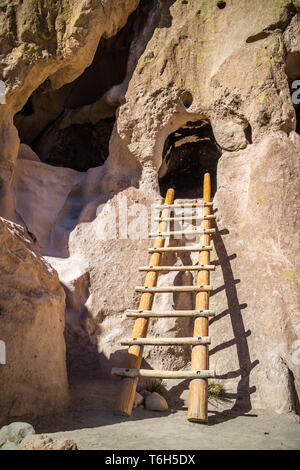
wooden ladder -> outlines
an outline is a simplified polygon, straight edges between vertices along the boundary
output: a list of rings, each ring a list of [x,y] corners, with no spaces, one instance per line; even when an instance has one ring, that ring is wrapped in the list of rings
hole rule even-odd
[[[157,233],[150,234],[151,237],[156,237],[153,247],[148,250],[151,255],[149,266],[140,267],[140,271],[147,271],[144,287],[136,287],[136,291],[142,293],[138,310],[127,310],[127,317],[136,318],[131,338],[121,342],[122,345],[129,345],[128,352],[123,368],[112,368],[112,375],[123,377],[115,408],[115,415],[131,416],[137,384],[139,377],[174,379],[191,379],[189,390],[188,421],[206,423],[208,419],[208,378],[214,377],[214,371],[209,370],[209,318],[214,316],[214,312],[209,309],[209,292],[213,289],[210,285],[210,272],[215,269],[215,265],[210,265],[211,235],[216,231],[211,228],[211,220],[216,217],[211,214],[212,210],[210,173],[205,173],[203,187],[203,203],[174,204],[174,189],[168,189],[164,203],[155,207],[161,210],[161,215],[157,220],[159,224]],[[191,370],[172,371],[140,369],[144,345],[192,345]],[[175,338],[147,338],[147,332],[150,318],[166,318],[169,317],[194,317],[193,337]],[[153,311],[152,306],[155,294],[163,292],[196,292],[195,310]],[[164,271],[198,271],[196,286],[174,286],[156,287],[159,273]],[[160,266],[163,252],[194,252],[199,252],[199,264],[195,266]],[[202,244],[198,247],[189,246],[183,247],[164,247],[166,237],[178,234],[185,235],[192,234],[202,234]],[[199,220],[203,220],[201,229],[176,232],[167,232],[168,222],[179,220]],[[181,207],[189,207],[193,208],[203,206],[203,217],[194,216],[182,218],[178,217],[170,217],[170,213]]]

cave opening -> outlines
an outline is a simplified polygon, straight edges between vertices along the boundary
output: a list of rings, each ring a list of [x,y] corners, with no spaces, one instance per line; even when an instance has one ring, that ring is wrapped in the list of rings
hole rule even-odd
[[[218,161],[221,155],[221,150],[215,139],[211,125],[208,119],[202,119],[195,122],[187,122],[187,124],[169,135],[166,140],[164,146],[161,166],[159,170],[159,184],[161,195],[164,196],[168,188],[172,187],[175,189],[177,198],[202,198],[202,185],[204,173],[207,171],[211,174],[212,190],[212,197],[215,193],[217,188],[217,169]]]
[[[74,81],[54,90],[49,79],[42,84],[32,94],[20,112],[15,115],[14,123],[19,133],[21,143],[30,146],[42,162],[55,166],[66,167],[82,172],[86,171],[90,168],[102,165],[108,156],[109,152],[109,142],[115,122],[116,111],[122,102],[126,87],[126,78],[128,74],[128,62],[130,62],[131,45],[139,36],[146,23],[154,1],[142,0],[137,8],[129,17],[125,26],[114,37],[101,39],[91,65]],[[19,158],[27,158],[21,153],[22,145],[19,154]]]

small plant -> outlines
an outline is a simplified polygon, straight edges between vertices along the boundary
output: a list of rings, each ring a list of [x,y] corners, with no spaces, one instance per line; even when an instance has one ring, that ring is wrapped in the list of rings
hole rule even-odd
[[[151,393],[156,392],[162,395],[165,390],[165,384],[162,380],[158,379],[154,379],[156,380],[149,380],[146,384],[145,389]]]
[[[225,392],[224,386],[222,384],[215,382],[210,382],[208,385],[208,394],[209,398],[217,398],[223,396]]]

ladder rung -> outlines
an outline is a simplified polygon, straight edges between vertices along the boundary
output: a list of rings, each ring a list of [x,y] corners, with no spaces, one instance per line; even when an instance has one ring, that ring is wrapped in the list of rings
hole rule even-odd
[[[205,207],[209,207],[213,206],[213,203],[212,202],[208,202],[204,203],[202,202],[200,203],[179,203],[168,205],[167,204],[159,205],[155,206],[155,209],[161,209],[159,210],[166,209],[170,209],[170,210],[178,208],[186,208]]]
[[[204,265],[186,266],[182,265],[184,266],[179,265],[181,266],[144,266],[139,268],[139,271],[198,271],[203,269],[208,270],[214,271],[215,269],[215,265]]]
[[[148,253],[152,253],[159,252],[157,253],[164,252],[194,252],[205,251],[209,251],[213,250],[213,246],[211,245],[209,246],[185,246],[167,247],[155,248],[153,247],[148,249]]]
[[[164,318],[171,317],[214,317],[216,313],[212,310],[179,310],[159,312],[160,311],[142,310],[126,310],[127,317],[135,317],[133,318],[142,317]]]
[[[193,345],[206,344],[210,344],[211,341],[209,336],[205,336],[201,337],[184,337],[178,338],[160,337],[150,338],[152,337],[146,338],[132,338],[121,341],[121,345],[159,345],[163,346],[174,345]]]
[[[149,237],[166,237],[180,235],[190,235],[207,234],[211,234],[215,233],[216,230],[214,229],[200,229],[196,230],[178,231],[163,232],[159,232],[149,233]]]
[[[212,286],[208,285],[202,285],[200,286],[167,286],[155,287],[139,286],[135,287],[135,291],[137,292],[150,293],[162,293],[183,292],[197,292],[210,291],[212,290]]]
[[[177,371],[157,370],[147,369],[139,369],[113,368],[111,372],[113,376],[130,377],[134,378],[137,377],[162,378],[167,379],[184,379],[207,378],[211,378],[215,377],[215,371],[211,370],[187,371],[183,370]]]
[[[155,223],[156,222],[165,221],[182,221],[182,222],[190,220],[190,221],[205,220],[209,220],[214,219],[217,217],[215,215],[199,216],[189,216],[181,215],[183,216],[173,217],[164,217],[154,218]]]

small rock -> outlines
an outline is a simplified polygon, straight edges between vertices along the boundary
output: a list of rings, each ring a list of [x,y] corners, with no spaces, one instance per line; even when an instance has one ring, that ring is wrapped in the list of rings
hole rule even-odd
[[[144,400],[144,398],[140,393],[136,392],[135,395],[134,401],[133,408],[135,408],[142,404]]]
[[[12,444],[17,446],[28,436],[35,434],[34,428],[28,423],[19,422],[15,422],[3,427],[0,431],[0,448],[4,446]]]
[[[154,411],[164,411],[168,410],[168,405],[164,397],[157,393],[158,392],[154,392],[152,393],[146,397],[145,404],[147,409]]]
[[[6,431],[8,427],[9,426],[5,426],[0,429],[0,448],[5,444],[6,440]]]
[[[78,450],[77,445],[75,441],[70,439],[54,439],[46,435],[40,435],[36,436],[32,436],[26,439],[26,441],[23,446],[21,450]]]

